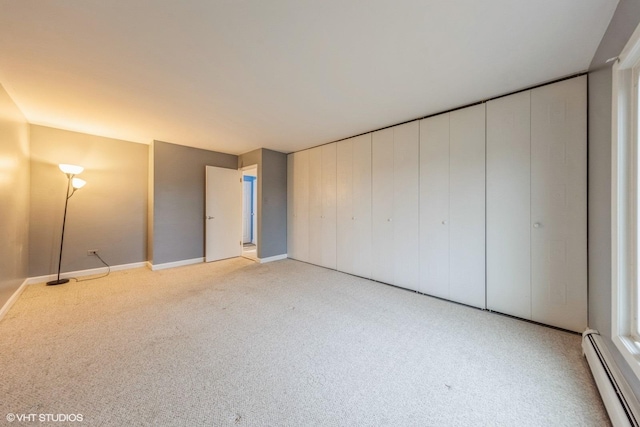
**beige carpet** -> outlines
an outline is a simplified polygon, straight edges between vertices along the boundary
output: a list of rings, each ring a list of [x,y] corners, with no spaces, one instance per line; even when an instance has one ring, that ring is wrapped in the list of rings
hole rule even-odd
[[[415,294],[393,287],[290,260],[260,265],[243,258],[154,272],[142,269],[112,273],[108,278],[53,287],[30,285],[0,324],[0,424],[7,414],[83,414],[83,421],[68,425],[115,426],[214,426],[606,426],[609,422],[580,349],[580,336]],[[48,425],[38,421],[11,425]]]

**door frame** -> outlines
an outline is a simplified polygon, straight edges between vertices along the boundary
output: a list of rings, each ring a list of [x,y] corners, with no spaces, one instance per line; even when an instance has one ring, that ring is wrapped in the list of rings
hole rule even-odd
[[[253,227],[252,235],[253,239],[252,240],[256,246],[256,254],[259,253],[261,244],[259,236],[260,232],[260,214],[261,216],[260,207],[260,168],[259,164],[256,163],[239,168],[244,184],[244,173],[249,170],[255,170],[255,178],[253,181],[252,189],[253,193],[252,202],[254,205],[254,221],[252,221],[252,229]]]

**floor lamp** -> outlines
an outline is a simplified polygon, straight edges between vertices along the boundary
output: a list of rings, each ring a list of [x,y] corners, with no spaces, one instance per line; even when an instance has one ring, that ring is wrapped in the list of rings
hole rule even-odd
[[[57,279],[47,282],[46,285],[56,285],[68,283],[70,279],[60,279],[61,263],[64,238],[68,201],[78,189],[82,188],[86,183],[85,181],[79,178],[75,178],[74,176],[81,173],[84,169],[83,167],[69,164],[59,164],[60,170],[65,173],[68,179],[63,220],[62,227],[62,232],[60,246],[58,270]]]

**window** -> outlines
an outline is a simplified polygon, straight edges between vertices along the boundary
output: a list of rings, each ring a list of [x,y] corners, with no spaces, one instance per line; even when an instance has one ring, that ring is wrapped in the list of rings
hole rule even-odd
[[[612,71],[612,237],[612,338],[616,346],[640,379],[640,284],[638,270],[640,239],[640,222],[639,169],[640,105],[640,29],[636,29]]]

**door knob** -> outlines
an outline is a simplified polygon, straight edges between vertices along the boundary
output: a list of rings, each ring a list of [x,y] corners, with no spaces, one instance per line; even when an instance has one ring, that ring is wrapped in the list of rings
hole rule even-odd
[[[535,228],[540,228],[541,226],[541,224],[539,223],[534,223],[533,226]]]
[[[208,216],[205,218],[211,220],[209,219],[214,219],[216,218],[212,216]]]
[[[444,220],[442,222],[443,225],[447,225],[448,221]]]
[[[392,218],[388,218],[387,222],[388,220],[388,222],[392,222]]]

